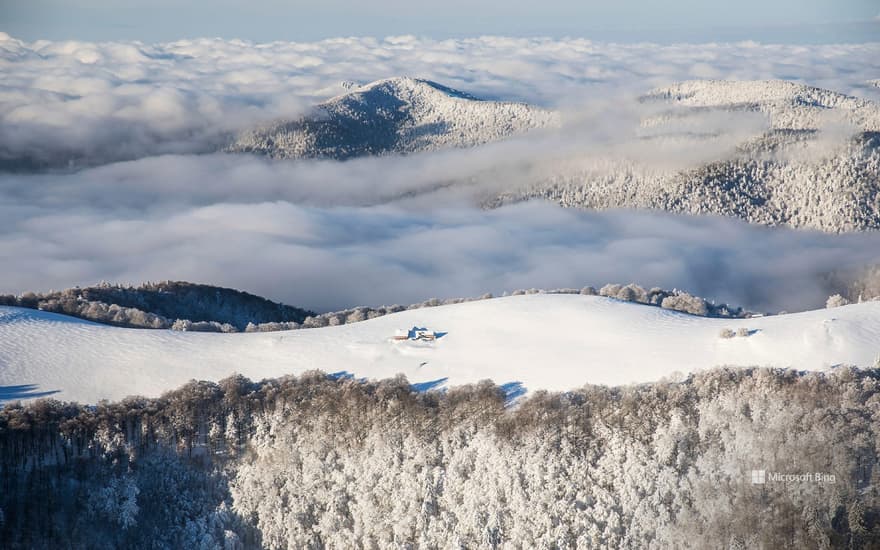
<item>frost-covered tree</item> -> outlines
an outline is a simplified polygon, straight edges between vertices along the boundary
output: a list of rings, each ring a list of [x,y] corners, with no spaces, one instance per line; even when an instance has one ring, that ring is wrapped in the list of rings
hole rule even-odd
[[[880,495],[874,490],[878,467],[880,374],[876,370],[841,367],[825,373],[777,369],[717,369],[696,373],[682,380],[619,387],[587,386],[562,393],[535,392],[511,405],[502,389],[487,381],[437,392],[417,392],[403,376],[379,381],[332,378],[320,372],[255,382],[236,375],[217,383],[193,381],[156,399],[134,398],[87,407],[50,400],[6,404],[0,411],[0,537],[5,547],[172,548],[458,548],[863,548],[880,548]],[[835,476],[834,483],[752,483],[752,469],[791,474],[824,472]]]
[[[691,295],[685,292],[680,292],[664,298],[661,303],[661,307],[688,313],[695,315],[706,316],[709,312],[709,306],[705,299]]]
[[[137,498],[140,491],[131,475],[125,475],[112,478],[107,485],[90,493],[88,497],[88,511],[103,520],[116,524],[122,529],[128,529],[136,524],[138,511]]]
[[[843,306],[847,305],[851,302],[839,294],[836,294],[829,296],[826,302],[826,308],[831,308]]]

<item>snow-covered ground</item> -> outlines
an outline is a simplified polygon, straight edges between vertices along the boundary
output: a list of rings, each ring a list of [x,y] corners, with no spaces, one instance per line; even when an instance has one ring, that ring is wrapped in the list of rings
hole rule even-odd
[[[0,400],[20,398],[42,392],[58,391],[52,397],[89,403],[136,394],[155,396],[193,379],[218,380],[235,372],[257,379],[318,369],[331,373],[344,371],[357,377],[382,378],[402,373],[421,388],[448,386],[488,379],[532,391],[537,389],[566,390],[588,383],[613,385],[649,381],[718,365],[794,367],[801,370],[826,369],[842,364],[871,366],[880,352],[880,302],[753,319],[711,319],[599,297],[572,295],[524,295],[407,311],[349,325],[286,332],[227,334],[125,329],[91,323],[56,314],[9,307],[0,307]],[[417,326],[449,333],[434,342],[393,341],[394,331]],[[749,328],[751,335],[725,339],[718,336],[723,328]]]

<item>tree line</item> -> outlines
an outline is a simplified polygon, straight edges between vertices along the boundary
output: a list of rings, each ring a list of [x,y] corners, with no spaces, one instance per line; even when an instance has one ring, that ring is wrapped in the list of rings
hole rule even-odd
[[[226,332],[264,332],[333,326],[358,322],[402,311],[488,299],[495,297],[490,292],[475,298],[430,299],[406,306],[398,305],[371,307],[362,306],[321,314],[272,301],[235,290],[191,283],[166,281],[159,283],[146,283],[137,287],[105,284],[93,287],[75,288],[45,293],[26,292],[19,295],[0,295],[0,305],[23,307],[68,315],[101,323],[131,328],[169,329],[183,331]],[[566,288],[548,290],[536,289],[521,289],[503,295],[546,294],[568,294],[597,295],[675,310],[702,316],[732,318],[749,317],[751,313],[740,308],[712,302],[679,290],[647,289],[635,284],[608,284],[599,289],[589,286],[580,289]]]

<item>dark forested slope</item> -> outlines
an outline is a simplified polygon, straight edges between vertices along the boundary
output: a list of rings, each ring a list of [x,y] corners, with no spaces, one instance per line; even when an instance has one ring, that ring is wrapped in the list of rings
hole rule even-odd
[[[189,324],[200,323],[206,325],[195,329],[209,330],[242,331],[250,323],[292,322],[301,323],[314,312],[276,302],[238,290],[208,285],[177,281],[165,281],[157,283],[145,283],[137,287],[107,284],[38,294],[30,292],[17,296],[0,296],[0,304],[34,308],[71,315],[95,321],[124,326],[148,328],[171,328],[176,320]]]

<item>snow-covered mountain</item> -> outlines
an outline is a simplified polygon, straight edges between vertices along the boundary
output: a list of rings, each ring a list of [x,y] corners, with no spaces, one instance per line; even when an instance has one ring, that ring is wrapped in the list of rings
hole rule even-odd
[[[872,101],[788,81],[764,81],[687,81],[654,90],[639,98],[644,116],[636,143],[606,152],[601,146],[552,158],[524,159],[531,171],[522,176],[529,183],[482,198],[486,208],[533,198],[548,199],[573,208],[647,208],[694,214],[720,214],[768,225],[780,224],[838,232],[880,228],[880,105]],[[566,115],[520,103],[485,101],[430,81],[408,78],[392,78],[357,87],[314,108],[308,116],[241,133],[226,151],[259,153],[274,158],[348,158],[368,155],[401,154],[486,144],[538,128],[567,127]],[[650,149],[652,161],[630,151]]]
[[[469,147],[499,140],[534,129],[557,124],[556,113],[522,103],[486,101],[428,80],[398,77],[381,80],[359,87],[316,106],[311,113],[297,120],[284,121],[239,134],[227,149],[231,152],[247,152],[263,154],[273,158],[326,158],[343,159],[360,156],[427,151],[450,147]]]
[[[564,166],[548,177],[525,188],[508,192],[486,203],[490,206],[537,197],[552,200],[566,206],[589,208],[647,208],[694,214],[720,214],[768,225],[784,224],[835,232],[880,228],[880,105],[870,101],[786,81],[690,81],[652,91],[641,99],[646,107],[658,110],[643,119],[644,141],[657,151],[668,150],[670,159],[684,159],[710,149],[714,142],[726,143],[714,155],[683,163],[643,162],[625,155],[594,156],[584,159],[569,159]],[[753,133],[738,127],[752,125],[765,118],[764,129]]]
[[[568,390],[587,384],[621,384],[644,382],[719,365],[792,367],[803,370],[826,369],[841,364],[870,367],[880,353],[880,301],[800,313],[747,319],[713,319],[596,296],[536,294],[486,300],[401,312],[353,324],[290,332],[227,334],[128,329],[97,324],[61,315],[12,307],[0,307],[0,399],[24,398],[56,390],[55,398],[93,403],[101,399],[118,399],[134,393],[152,397],[192,379],[217,380],[236,372],[256,380],[315,369],[349,373],[357,377],[386,378],[402,373],[420,389],[491,380],[515,390]],[[394,340],[397,330],[420,327],[446,334],[434,341]],[[720,336],[725,329],[741,334],[726,338]]]
[[[814,131],[832,122],[849,123],[856,131],[873,132],[880,131],[880,107],[873,102],[832,91],[783,80],[749,81],[714,80],[695,80],[678,83],[651,91],[640,99],[644,102],[663,102],[678,106],[695,108],[761,112],[767,116],[772,130],[805,131]]]

